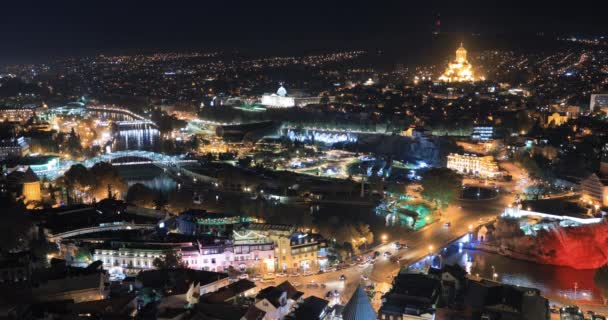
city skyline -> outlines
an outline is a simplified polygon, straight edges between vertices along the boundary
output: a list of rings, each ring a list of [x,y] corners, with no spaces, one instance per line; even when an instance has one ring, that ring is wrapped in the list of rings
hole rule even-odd
[[[298,50],[320,51],[330,48],[407,48],[407,42],[420,36],[431,34],[437,29],[462,41],[474,34],[491,37],[497,35],[532,35],[543,32],[548,35],[584,33],[601,36],[606,27],[606,21],[597,10],[588,10],[584,3],[551,5],[547,2],[495,4],[485,1],[442,1],[429,4],[387,1],[372,5],[366,1],[306,2],[291,7],[286,3],[277,1],[263,2],[236,1],[231,3],[212,3],[198,4],[186,2],[173,5],[147,6],[109,1],[88,3],[68,2],[55,3],[39,2],[32,5],[10,3],[2,13],[0,36],[4,41],[0,44],[2,64],[9,62],[25,63],[85,55],[223,49],[269,53],[294,52]]]
[[[394,1],[257,2],[251,1],[177,2],[158,4],[124,1],[9,3],[0,14],[0,317],[13,320],[64,319],[367,320],[424,319],[606,320],[608,309],[608,57],[608,22],[597,5],[583,3],[461,1],[429,2]]]

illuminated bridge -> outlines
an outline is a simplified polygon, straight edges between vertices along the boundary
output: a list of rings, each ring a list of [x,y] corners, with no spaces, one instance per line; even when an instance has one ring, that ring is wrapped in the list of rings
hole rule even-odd
[[[193,163],[197,160],[190,159],[186,159],[186,155],[169,155],[141,150],[127,150],[123,151],[117,151],[100,155],[83,161],[75,161],[63,160],[58,167],[48,170],[44,174],[48,179],[53,180],[63,175],[72,165],[81,164],[88,168],[100,162],[108,162],[115,166],[122,165],[152,164],[159,165],[170,165],[182,163]]]
[[[137,224],[126,222],[117,222],[101,224],[99,226],[77,229],[55,234],[50,234],[48,237],[51,242],[55,242],[60,241],[63,239],[81,235],[107,231],[130,230],[153,230],[156,226],[156,224]]]
[[[95,163],[102,162],[109,162],[115,165],[124,165],[147,164],[172,164],[188,162],[196,162],[196,160],[189,159],[185,159],[186,155],[170,155],[141,150],[127,150],[123,151],[117,151],[100,155],[80,162],[82,164],[86,167],[92,167]]]
[[[105,106],[101,106],[95,105],[97,106],[87,106],[86,110],[90,112],[100,112],[115,113],[120,114],[132,119],[133,120],[119,121],[115,121],[113,122],[120,126],[125,126],[140,125],[144,124],[156,126],[157,124],[141,115],[135,113],[129,110],[116,107]]]

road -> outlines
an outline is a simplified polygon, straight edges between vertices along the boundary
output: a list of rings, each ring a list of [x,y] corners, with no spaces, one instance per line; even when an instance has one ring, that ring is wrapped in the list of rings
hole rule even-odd
[[[387,244],[377,249],[382,253],[389,252],[400,259],[399,263],[393,262],[387,258],[381,258],[376,262],[370,275],[370,279],[376,282],[391,282],[393,277],[397,274],[401,266],[407,266],[444,247],[449,243],[469,232],[469,227],[474,228],[493,219],[500,214],[513,198],[513,194],[506,194],[491,200],[480,200],[476,201],[462,200],[449,207],[443,215],[441,221],[430,225],[416,232],[405,233],[400,237],[387,240]],[[393,246],[394,240],[407,244],[409,248],[396,251]],[[444,226],[449,220],[451,227]]]
[[[407,266],[444,247],[451,242],[465,235],[470,229],[492,220],[502,213],[507,206],[513,202],[515,194],[529,183],[525,172],[513,165],[507,163],[507,169],[514,179],[510,182],[502,182],[497,184],[501,189],[499,196],[493,199],[485,200],[459,200],[444,211],[440,221],[429,225],[417,231],[407,232],[402,229],[392,234],[388,234],[385,243],[377,246],[371,251],[388,252],[401,261],[395,262],[381,255],[373,264],[369,263],[363,266],[357,265],[338,271],[308,276],[279,278],[274,282],[277,284],[285,280],[298,284],[298,289],[304,292],[305,296],[314,295],[323,298],[329,290],[338,290],[340,294],[339,298],[331,299],[330,303],[346,303],[359,283],[366,285],[374,283],[376,287],[376,294],[371,302],[376,310],[381,306],[380,298],[383,293],[389,290],[393,279],[399,271],[402,266]],[[395,250],[394,241],[407,244],[407,249]],[[326,288],[307,288],[307,284],[312,283],[325,284]],[[343,273],[346,277],[346,281],[340,281],[339,278]],[[262,288],[271,284],[257,283]],[[465,183],[473,183],[476,181],[467,179]],[[447,227],[443,224],[449,221],[451,226]]]
[[[331,303],[346,303],[360,282],[364,285],[375,284],[377,293],[372,301],[373,306],[378,309],[381,303],[380,298],[383,293],[389,290],[392,280],[398,272],[401,266],[409,265],[423,258],[430,253],[429,246],[433,246],[431,251],[439,250],[452,241],[466,234],[469,230],[469,225],[475,227],[494,218],[503,211],[506,206],[513,198],[513,194],[504,194],[494,199],[474,201],[462,200],[449,207],[444,214],[442,221],[451,221],[451,227],[444,227],[443,222],[435,223],[415,232],[403,233],[401,237],[389,236],[385,243],[373,249],[382,253],[389,252],[401,259],[401,264],[392,261],[382,255],[376,259],[375,263],[367,263],[363,265],[356,265],[338,271],[306,276],[278,278],[272,283],[257,283],[259,289],[287,280],[296,285],[298,290],[303,291],[306,296],[313,295],[324,298],[327,292],[336,290],[340,293],[339,297],[329,299]],[[396,241],[408,244],[408,249],[396,250],[392,244]],[[326,288],[313,288],[306,286],[311,283],[325,284]],[[339,281],[340,275],[346,275],[346,281]],[[368,280],[363,280],[363,276]]]

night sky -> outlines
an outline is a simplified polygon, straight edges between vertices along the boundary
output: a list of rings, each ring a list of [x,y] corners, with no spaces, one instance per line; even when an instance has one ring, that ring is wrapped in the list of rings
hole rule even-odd
[[[122,53],[215,48],[255,49],[276,52],[284,50],[320,50],[335,47],[352,47],[395,42],[406,42],[410,34],[430,34],[437,12],[441,15],[442,31],[448,34],[484,33],[493,34],[535,33],[541,31],[548,33],[568,32],[602,34],[608,31],[608,13],[598,7],[599,2],[583,1],[553,2],[523,1],[411,1],[407,0],[363,1],[253,1],[206,0],[194,1],[163,1],[158,6],[152,1],[123,0],[119,1],[11,1],[3,4],[0,13],[0,64],[35,61],[50,58],[99,53]]]

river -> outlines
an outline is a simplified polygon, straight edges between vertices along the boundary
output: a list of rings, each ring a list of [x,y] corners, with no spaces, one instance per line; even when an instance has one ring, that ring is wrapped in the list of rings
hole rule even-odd
[[[140,183],[155,191],[160,191],[166,194],[176,189],[177,187],[177,182],[173,179],[161,169],[151,164],[142,164],[140,165],[136,165],[116,166],[120,174],[127,182],[129,186],[138,183]]]
[[[578,270],[568,267],[541,264],[509,258],[497,254],[476,250],[463,249],[456,243],[443,249],[440,254],[445,264],[457,263],[466,269],[469,274],[489,279],[494,278],[499,281],[508,284],[520,286],[537,288],[542,291],[543,295],[550,299],[560,299],[576,300],[580,304],[602,304],[602,298],[599,290],[595,287],[593,279],[595,270]],[[416,269],[430,265],[430,259],[427,257],[411,266]],[[434,265],[439,260],[434,259]]]

